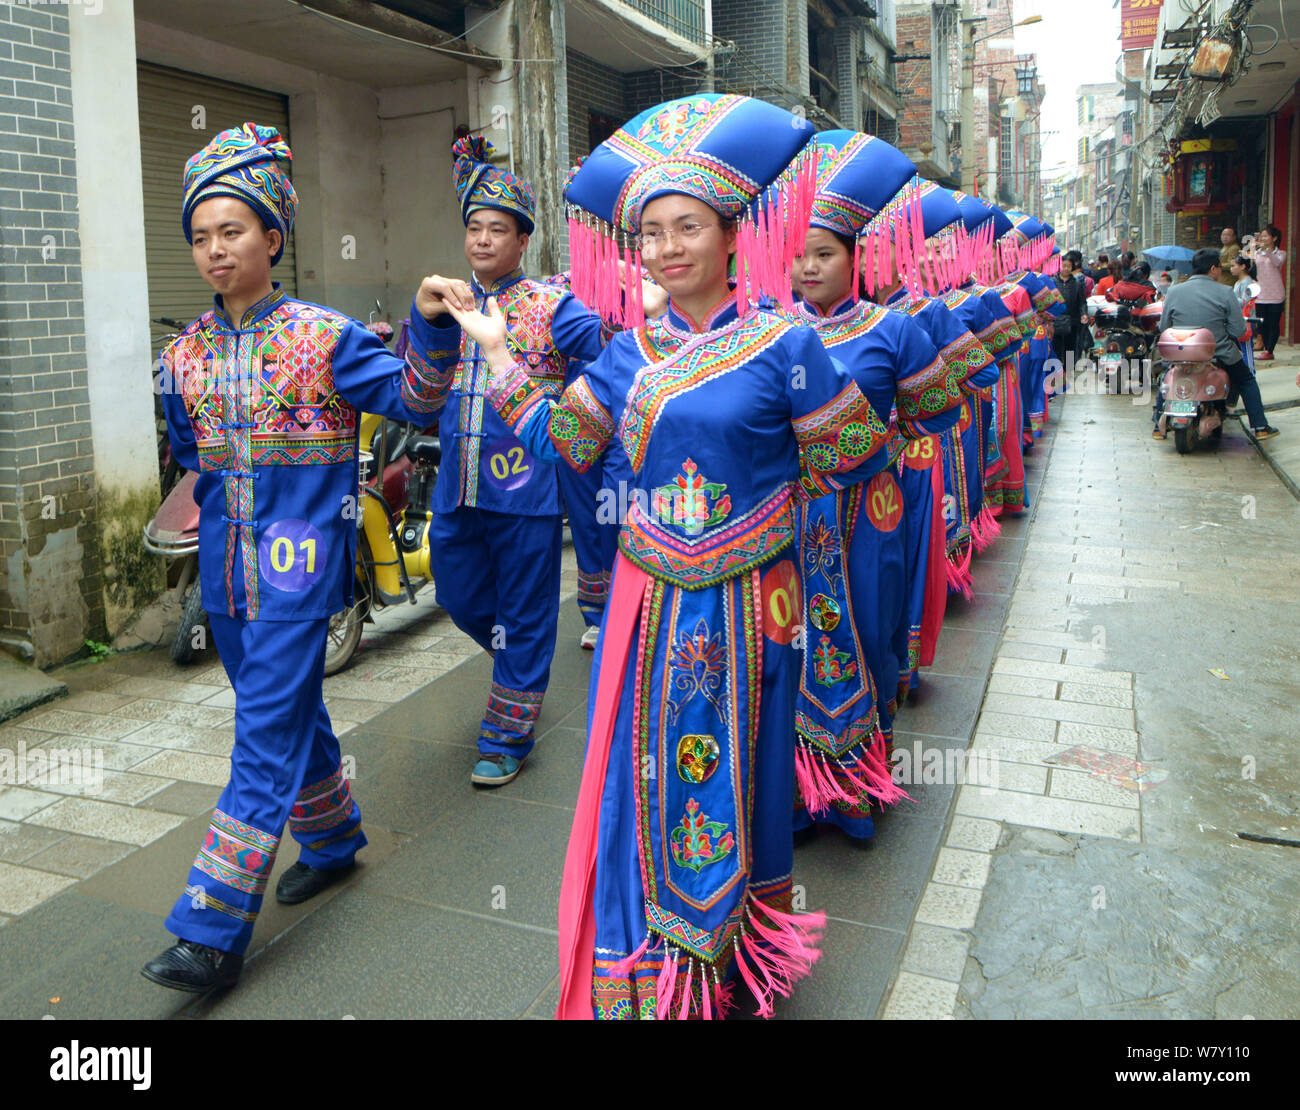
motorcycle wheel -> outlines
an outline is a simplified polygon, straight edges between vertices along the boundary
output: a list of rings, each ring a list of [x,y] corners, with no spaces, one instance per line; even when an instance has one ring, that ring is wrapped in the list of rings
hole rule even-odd
[[[1179,454],[1184,455],[1191,453],[1194,443],[1192,436],[1192,430],[1189,426],[1188,428],[1178,428],[1174,429],[1174,437],[1176,450]]]
[[[362,546],[362,560],[367,572],[356,575],[354,604],[350,608],[339,611],[330,618],[324,667],[324,675],[329,676],[340,672],[348,665],[360,641],[365,620],[370,611],[371,599],[368,546]],[[365,544],[364,537],[360,543]]]
[[[171,659],[179,665],[188,665],[200,651],[194,647],[194,629],[207,625],[207,616],[202,604],[200,584],[196,579],[187,590],[182,616],[175,631],[170,650]]]

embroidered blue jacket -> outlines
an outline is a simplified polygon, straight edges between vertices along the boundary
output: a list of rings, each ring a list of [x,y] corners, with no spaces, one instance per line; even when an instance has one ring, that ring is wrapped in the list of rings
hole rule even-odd
[[[624,555],[656,577],[690,590],[711,586],[768,561],[794,540],[793,502],[797,486],[804,496],[815,496],[869,477],[883,465],[888,428],[846,371],[826,353],[814,332],[759,309],[738,318],[734,293],[710,313],[697,330],[675,306],[644,327],[616,335],[584,374],[554,400],[517,364],[488,388],[489,399],[532,454],[586,469],[615,434],[619,435],[645,500],[632,504],[618,542]]]
[[[939,299],[928,297],[913,298],[903,288],[887,301],[887,307],[906,314],[916,320],[939,349],[940,355],[952,375],[959,375],[965,393],[971,393],[994,384],[998,378],[998,370],[993,358],[970,328]]]
[[[557,515],[562,511],[553,463],[530,452],[484,399],[490,372],[477,344],[464,335],[453,317],[444,313],[433,325],[445,354],[430,369],[430,378],[438,383],[439,432],[443,455],[431,506],[434,512],[449,513],[460,507],[474,507],[526,516]],[[517,270],[483,288],[475,277],[470,280],[478,309],[486,313],[487,297],[494,297],[507,322],[509,346],[533,380],[548,397],[561,395],[570,358],[589,362],[598,356],[609,333],[597,316],[561,286],[533,281]]]
[[[352,603],[359,514],[358,425],[362,410],[423,425],[428,423],[434,391],[416,365],[439,357],[433,329],[412,306],[411,354],[403,364],[364,326],[334,310],[287,297],[277,283],[270,295],[248,309],[236,327],[217,295],[214,309],[192,322],[161,354],[164,409],[174,456],[181,465],[200,474],[194,491],[199,508],[199,568],[204,609],[234,616],[241,607],[249,620],[310,620],[329,616]]]
[[[966,369],[944,361],[932,339],[911,317],[850,296],[823,315],[812,303],[803,300],[796,305],[794,321],[812,327],[828,350],[848,369],[882,420],[888,423],[893,413],[906,437],[919,438],[942,431],[956,421]]]

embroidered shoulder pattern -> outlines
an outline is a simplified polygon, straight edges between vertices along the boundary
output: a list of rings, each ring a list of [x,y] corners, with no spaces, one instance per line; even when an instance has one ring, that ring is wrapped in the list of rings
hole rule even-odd
[[[648,366],[638,373],[629,396],[620,432],[633,472],[641,470],[650,436],[667,403],[744,364],[781,339],[791,329],[788,324],[769,315],[757,314],[757,318],[746,320],[687,345],[667,359]]]
[[[868,333],[887,317],[887,311],[879,306],[866,302],[859,302],[854,311],[838,317],[812,321],[808,321],[817,333],[825,347],[830,347],[853,341]]]

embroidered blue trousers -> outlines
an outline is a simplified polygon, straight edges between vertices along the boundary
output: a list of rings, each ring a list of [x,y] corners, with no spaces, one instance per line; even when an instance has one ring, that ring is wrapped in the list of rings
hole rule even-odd
[[[339,746],[323,702],[322,688],[328,621],[254,621],[211,613],[213,638],[236,695],[235,743],[231,758],[231,778],[222,793],[183,892],[164,925],[179,938],[240,954],[247,949],[285,823],[300,846],[299,859],[309,866],[326,869],[346,866],[367,840],[361,829],[361,814],[342,772]]]
[[[555,468],[567,514],[578,572],[577,604],[588,627],[599,626],[608,601],[610,576],[618,548],[618,536],[634,487],[633,473],[620,443],[614,438],[597,463],[581,473],[566,465]]]
[[[503,754],[522,759],[531,753],[555,647],[561,564],[562,519],[559,515],[521,516],[462,506],[449,513],[434,513],[430,531],[431,557],[438,603],[446,609],[456,625],[494,656],[492,685],[478,740],[479,752]]]

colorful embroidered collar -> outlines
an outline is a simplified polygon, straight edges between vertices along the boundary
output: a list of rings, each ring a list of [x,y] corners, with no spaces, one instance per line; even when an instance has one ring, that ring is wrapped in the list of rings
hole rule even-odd
[[[805,299],[800,301],[796,306],[796,310],[799,315],[813,321],[827,320],[852,310],[857,305],[857,298],[851,294],[830,307],[829,311],[824,312],[814,303]]]
[[[215,314],[218,321],[232,330],[242,331],[247,330],[281,304],[287,297],[282,288],[281,283],[272,283],[272,291],[267,295],[252,305],[245,311],[237,329],[224,308],[223,297],[219,294],[214,295]]]
[[[687,314],[680,309],[670,300],[667,313],[662,319],[668,330],[682,338],[690,339],[725,326],[733,322],[738,314],[735,292],[733,288],[726,297],[706,313],[699,325]]]
[[[491,282],[485,288],[475,274],[471,276],[471,284],[476,292],[480,292],[487,296],[497,295],[518,282],[524,279],[525,275],[521,267],[516,267],[514,270]]]

